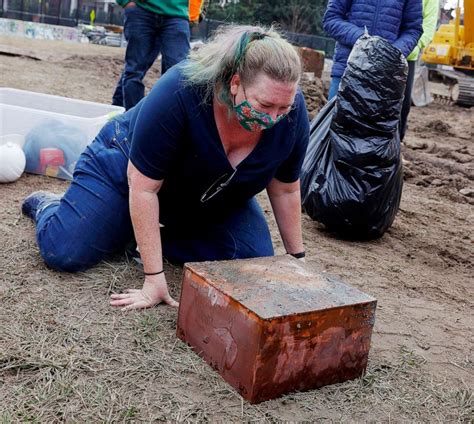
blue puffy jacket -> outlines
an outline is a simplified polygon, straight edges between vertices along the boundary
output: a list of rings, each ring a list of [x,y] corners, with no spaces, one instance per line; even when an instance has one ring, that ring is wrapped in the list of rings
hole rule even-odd
[[[323,21],[324,31],[337,41],[331,77],[341,77],[344,72],[350,52],[357,39],[363,34],[365,26],[370,35],[377,35],[382,37],[400,50],[407,57],[416,45],[423,31],[422,26],[422,0],[329,0]]]

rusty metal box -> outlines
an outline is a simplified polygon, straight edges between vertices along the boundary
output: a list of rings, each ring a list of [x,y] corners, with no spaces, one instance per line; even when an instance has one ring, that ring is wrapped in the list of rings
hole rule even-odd
[[[187,343],[215,369],[247,400],[254,403],[274,398],[289,392],[307,390],[360,377],[366,369],[375,314],[376,302],[374,298],[323,273],[313,273],[306,264],[289,256],[279,256],[266,258],[213,262],[191,263],[185,264],[176,336]]]

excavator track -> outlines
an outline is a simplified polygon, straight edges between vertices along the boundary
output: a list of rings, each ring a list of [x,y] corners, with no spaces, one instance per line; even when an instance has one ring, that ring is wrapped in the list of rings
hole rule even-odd
[[[430,78],[429,87],[430,93],[436,103],[448,105],[456,104],[466,106],[474,106],[474,78],[460,72],[456,71],[436,69],[437,70],[430,70]]]
[[[455,84],[452,90],[452,94],[454,102],[457,104],[467,105],[474,106],[474,78],[468,78],[459,79],[457,84]]]

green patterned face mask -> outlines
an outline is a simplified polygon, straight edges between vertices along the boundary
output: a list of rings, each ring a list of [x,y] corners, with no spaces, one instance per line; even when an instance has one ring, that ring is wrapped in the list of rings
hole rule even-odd
[[[278,117],[274,120],[268,113],[258,111],[249,103],[247,99],[235,106],[235,96],[234,98],[234,110],[236,114],[238,120],[243,128],[249,131],[255,131],[269,129],[273,127],[277,123],[285,117],[286,117],[287,113],[276,116]]]

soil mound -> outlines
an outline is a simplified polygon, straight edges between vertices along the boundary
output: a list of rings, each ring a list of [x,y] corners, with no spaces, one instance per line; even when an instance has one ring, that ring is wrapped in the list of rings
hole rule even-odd
[[[311,80],[301,80],[300,85],[301,89],[305,97],[308,114],[311,121],[314,118],[322,107],[326,104],[327,100],[327,91],[321,79],[317,78]]]

